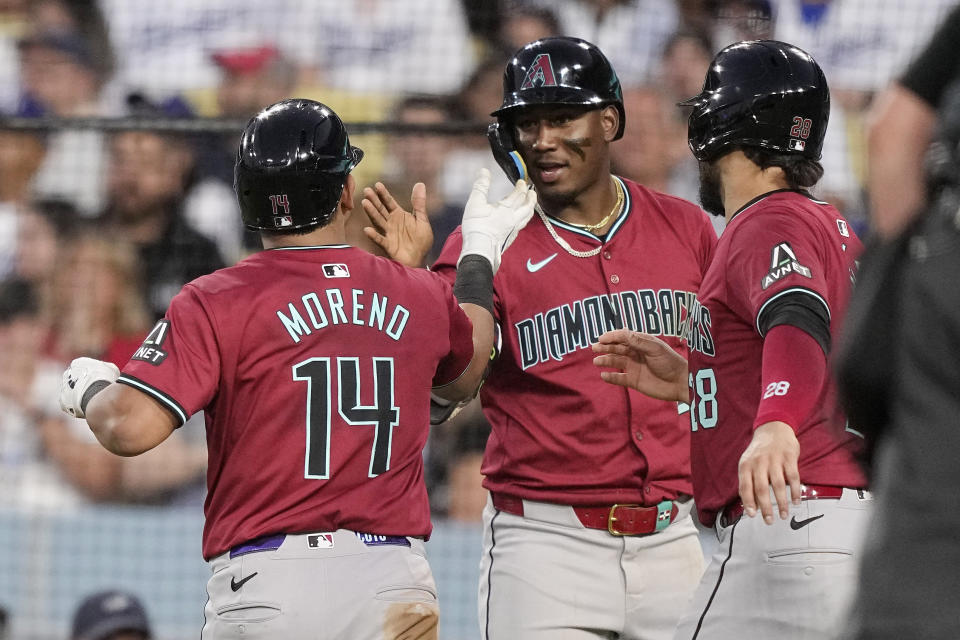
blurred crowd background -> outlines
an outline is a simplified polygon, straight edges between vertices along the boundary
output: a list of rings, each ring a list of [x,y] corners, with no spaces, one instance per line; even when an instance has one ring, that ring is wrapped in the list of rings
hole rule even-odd
[[[332,106],[346,121],[354,143],[368,152],[355,174],[361,187],[380,179],[405,203],[415,182],[425,182],[436,239],[434,255],[457,223],[478,166],[487,166],[498,176],[483,133],[491,111],[500,105],[503,67],[516,48],[541,36],[572,35],[592,41],[608,54],[623,83],[627,120],[625,139],[613,145],[616,173],[659,190],[697,201],[697,167],[686,146],[686,113],[675,103],[698,92],[713,53],[739,39],[775,38],[797,44],[823,66],[834,97],[823,161],[826,173],[815,194],[837,205],[862,235],[869,234],[869,203],[864,199],[865,119],[872,99],[922,45],[954,0],[166,0],[0,0],[0,637],[31,639],[68,638],[73,608],[90,592],[117,587],[142,597],[158,639],[197,637],[202,621],[206,568],[199,555],[206,449],[201,415],[155,450],[135,459],[118,458],[102,450],[82,422],[66,418],[57,407],[57,388],[64,365],[79,354],[109,360],[122,367],[183,284],[259,249],[257,238],[241,228],[231,183],[238,132],[255,111],[285,97],[310,97]],[[485,499],[479,464],[489,427],[474,404],[451,423],[434,429],[425,457],[437,532],[428,548],[441,592],[443,639],[475,637],[474,595],[481,512]],[[360,230],[368,223],[358,207],[351,231],[354,243],[375,252]],[[510,188],[502,177],[493,191]]]

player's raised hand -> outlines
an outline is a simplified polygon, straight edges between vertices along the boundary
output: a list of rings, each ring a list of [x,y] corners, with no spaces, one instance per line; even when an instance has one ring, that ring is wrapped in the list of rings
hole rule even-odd
[[[461,229],[463,241],[460,259],[467,255],[479,255],[489,260],[496,274],[502,254],[533,215],[536,204],[536,193],[522,180],[517,181],[512,192],[496,203],[489,203],[487,199],[491,176],[489,170],[482,168],[479,173],[465,207]]]
[[[634,389],[656,399],[683,402],[689,402],[688,383],[688,365],[686,360],[666,343],[655,336],[625,329],[620,329],[603,333],[591,348],[599,354],[593,361],[596,366],[615,370],[600,372],[601,378],[609,383]]]
[[[116,380],[120,373],[118,367],[114,364],[86,357],[82,357],[73,360],[62,376],[59,395],[59,401],[62,410],[77,418],[84,418],[86,406],[90,399],[97,393]]]
[[[426,187],[422,182],[414,185],[411,196],[411,213],[402,208],[382,182],[377,182],[374,188],[365,187],[362,207],[375,227],[364,227],[364,234],[384,250],[391,259],[410,267],[419,267],[423,265],[425,258],[433,243],[433,234],[426,210]]]
[[[755,428],[753,439],[739,460],[739,492],[746,514],[751,517],[756,516],[758,507],[765,522],[771,525],[774,520],[770,492],[772,487],[781,520],[789,517],[789,500],[787,494],[788,486],[793,504],[800,504],[802,488],[798,468],[800,446],[793,428],[784,422],[772,421]]]

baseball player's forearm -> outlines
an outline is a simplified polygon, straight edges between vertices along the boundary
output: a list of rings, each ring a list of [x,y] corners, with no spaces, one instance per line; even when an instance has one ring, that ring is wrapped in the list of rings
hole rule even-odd
[[[468,366],[462,375],[455,381],[442,387],[434,388],[433,393],[447,400],[460,401],[470,398],[475,394],[481,383],[493,350],[494,340],[494,324],[493,317],[487,309],[480,305],[463,302],[460,306],[472,322],[473,328],[473,356]]]
[[[113,383],[90,400],[86,408],[86,418],[88,424],[100,443],[108,450],[117,455],[124,456],[135,456],[156,447],[172,433],[176,426],[175,418],[156,401],[147,395],[129,386],[118,383]]]
[[[868,184],[871,225],[882,239],[890,239],[901,233],[920,211],[924,201],[923,157],[930,142],[936,119],[936,112],[917,95],[895,83],[880,96],[872,112],[872,120],[869,130],[869,163]]]

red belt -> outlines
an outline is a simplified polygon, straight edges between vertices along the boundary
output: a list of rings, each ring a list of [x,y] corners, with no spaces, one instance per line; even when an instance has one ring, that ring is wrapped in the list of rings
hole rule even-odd
[[[645,535],[659,532],[675,521],[678,514],[678,506],[674,501],[666,500],[655,506],[645,506],[633,504],[616,504],[609,506],[571,507],[581,523],[587,528],[605,530],[614,536]],[[492,505],[498,510],[522,517],[524,513],[523,500],[512,496],[491,492]]]
[[[842,497],[844,488],[841,487],[807,484],[802,485],[801,500],[832,499],[838,499]],[[742,502],[738,500],[723,509],[720,516],[720,522],[721,526],[726,527],[731,525],[738,521],[744,512],[744,508]]]

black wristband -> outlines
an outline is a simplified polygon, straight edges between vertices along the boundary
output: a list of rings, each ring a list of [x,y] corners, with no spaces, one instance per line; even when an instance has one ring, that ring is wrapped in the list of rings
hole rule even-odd
[[[107,380],[98,380],[91,383],[81,398],[80,405],[81,412],[86,413],[86,407],[90,400],[98,393],[110,385],[112,383]]]
[[[484,308],[493,315],[493,269],[489,260],[481,255],[469,254],[462,257],[457,267],[457,274],[453,291],[459,303],[468,303],[475,304]]]

